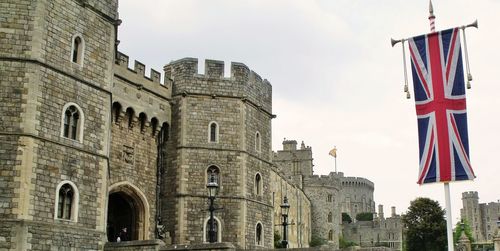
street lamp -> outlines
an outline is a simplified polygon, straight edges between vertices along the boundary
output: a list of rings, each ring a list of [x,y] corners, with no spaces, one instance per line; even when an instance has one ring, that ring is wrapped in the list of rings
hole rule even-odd
[[[287,237],[287,226],[289,225],[288,222],[288,217],[290,206],[288,203],[288,198],[285,196],[283,200],[283,204],[280,205],[281,210],[281,214],[283,218],[283,223],[282,221],[283,229],[283,235],[282,246],[285,248],[287,248],[288,244]]]
[[[210,217],[209,237],[209,241],[210,243],[214,243],[218,240],[217,239],[215,235],[215,230],[214,213],[215,209],[214,204],[215,197],[218,191],[218,185],[215,178],[215,175],[211,174],[210,180],[207,185],[207,189],[208,189],[210,203],[209,207]]]

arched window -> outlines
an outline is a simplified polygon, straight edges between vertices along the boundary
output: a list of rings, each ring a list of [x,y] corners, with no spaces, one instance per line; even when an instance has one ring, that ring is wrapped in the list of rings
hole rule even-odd
[[[255,150],[258,152],[262,151],[261,150],[261,137],[259,132],[256,132],[255,137]]]
[[[141,112],[139,115],[140,129],[141,133],[144,133],[147,119],[147,117],[145,113]]]
[[[126,110],[127,119],[128,123],[128,128],[131,129],[133,128],[134,124],[134,113],[135,113],[133,109],[130,107],[129,106]]]
[[[117,102],[114,102],[112,106],[113,116],[112,118],[115,123],[118,124],[119,124],[120,120],[121,106],[121,104]]]
[[[212,121],[212,122],[209,123],[208,134],[208,141],[211,143],[218,143],[219,132],[219,128],[217,123]]]
[[[154,119],[153,117],[151,121],[152,135],[154,136],[156,135],[157,127],[158,127],[158,123],[159,123],[157,118],[155,116]]]
[[[255,229],[255,237],[256,245],[261,246],[263,246],[263,228],[261,223],[259,222],[258,222]]]
[[[64,181],[59,184],[56,189],[55,210],[55,219],[62,219],[66,220],[77,221],[78,209],[78,204],[79,196],[78,191],[76,187],[72,182],[68,181]]]
[[[214,226],[214,230],[217,242],[221,242],[221,236],[222,229],[220,220],[216,217],[214,217],[214,222],[213,220]],[[205,221],[204,227],[203,231],[204,229],[203,241],[205,242],[209,242],[210,238],[210,232],[211,222],[210,218],[207,218]]]
[[[331,229],[328,234],[328,239],[329,241],[333,241],[333,232]]]
[[[61,136],[67,138],[80,141],[83,141],[83,126],[84,116],[82,111],[79,106],[74,103],[67,103],[63,108],[62,120],[61,124],[62,124]]]
[[[332,212],[329,212],[328,217],[328,221],[330,224],[333,220],[333,217]]]
[[[214,180],[219,186],[220,189],[220,171],[218,167],[214,165],[211,165],[207,170],[207,184],[212,181],[211,178],[214,177]]]
[[[77,64],[82,65],[83,60],[84,42],[83,38],[81,36],[77,35],[76,34],[73,38],[72,43],[71,60],[72,62]]]
[[[160,132],[158,136],[158,143],[163,145],[164,146],[163,144],[168,141],[169,137],[169,124],[166,122],[164,122],[161,127]]]
[[[262,195],[262,178],[260,173],[257,173],[255,176],[254,187],[254,191],[256,195]]]

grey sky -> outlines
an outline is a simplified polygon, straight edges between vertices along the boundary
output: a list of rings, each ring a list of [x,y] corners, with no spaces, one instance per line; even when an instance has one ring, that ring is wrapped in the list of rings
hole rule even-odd
[[[283,138],[303,141],[312,147],[316,174],[326,174],[334,170],[333,159],[327,154],[335,144],[338,149],[338,168],[347,175],[365,177],[375,182],[375,202],[386,205],[386,213],[393,204],[399,212],[406,211],[410,201],[418,196],[425,196],[439,201],[444,208],[443,184],[420,186],[416,184],[418,168],[418,152],[416,118],[413,100],[407,100],[403,92],[402,54],[400,45],[392,49],[389,42],[391,37],[398,38],[409,37],[429,32],[428,1],[356,0],[172,0],[119,0],[119,13],[123,22],[119,29],[120,51],[158,70],[170,61],[186,57],[242,62],[273,84],[273,113],[278,115],[273,121],[273,150],[280,150]],[[433,0],[437,30],[469,24],[477,18],[479,22],[479,30],[467,29],[467,38],[473,82],[467,94],[468,117],[471,162],[478,178],[473,182],[459,182],[451,184],[453,219],[459,218],[462,191],[478,190],[481,202],[497,201],[500,197],[498,160],[495,156],[500,150],[500,120],[498,116],[500,85],[498,78],[500,51],[496,48],[500,37],[500,0]]]

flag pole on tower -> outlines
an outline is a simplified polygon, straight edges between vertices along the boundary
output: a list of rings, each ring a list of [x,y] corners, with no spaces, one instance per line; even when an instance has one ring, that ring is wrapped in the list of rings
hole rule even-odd
[[[329,156],[330,154],[333,158],[334,156],[335,172],[336,174],[337,172],[337,160],[336,162],[337,156],[337,149],[335,145],[334,147],[331,151],[330,149]]]

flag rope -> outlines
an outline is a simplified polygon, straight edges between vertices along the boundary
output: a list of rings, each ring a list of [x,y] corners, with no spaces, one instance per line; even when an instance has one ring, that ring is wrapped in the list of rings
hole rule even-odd
[[[462,28],[464,41],[464,50],[466,66],[467,78],[467,89],[471,89],[471,86],[470,81],[472,81],[472,76],[470,72],[470,68],[469,64],[468,55],[467,45],[466,38],[465,28]]]
[[[405,52],[405,48],[404,43],[405,45],[405,40],[403,40],[401,41],[402,45],[403,58],[404,76],[404,91],[406,94],[406,98],[409,99],[411,98],[410,92],[408,88],[407,72],[406,57]]]

